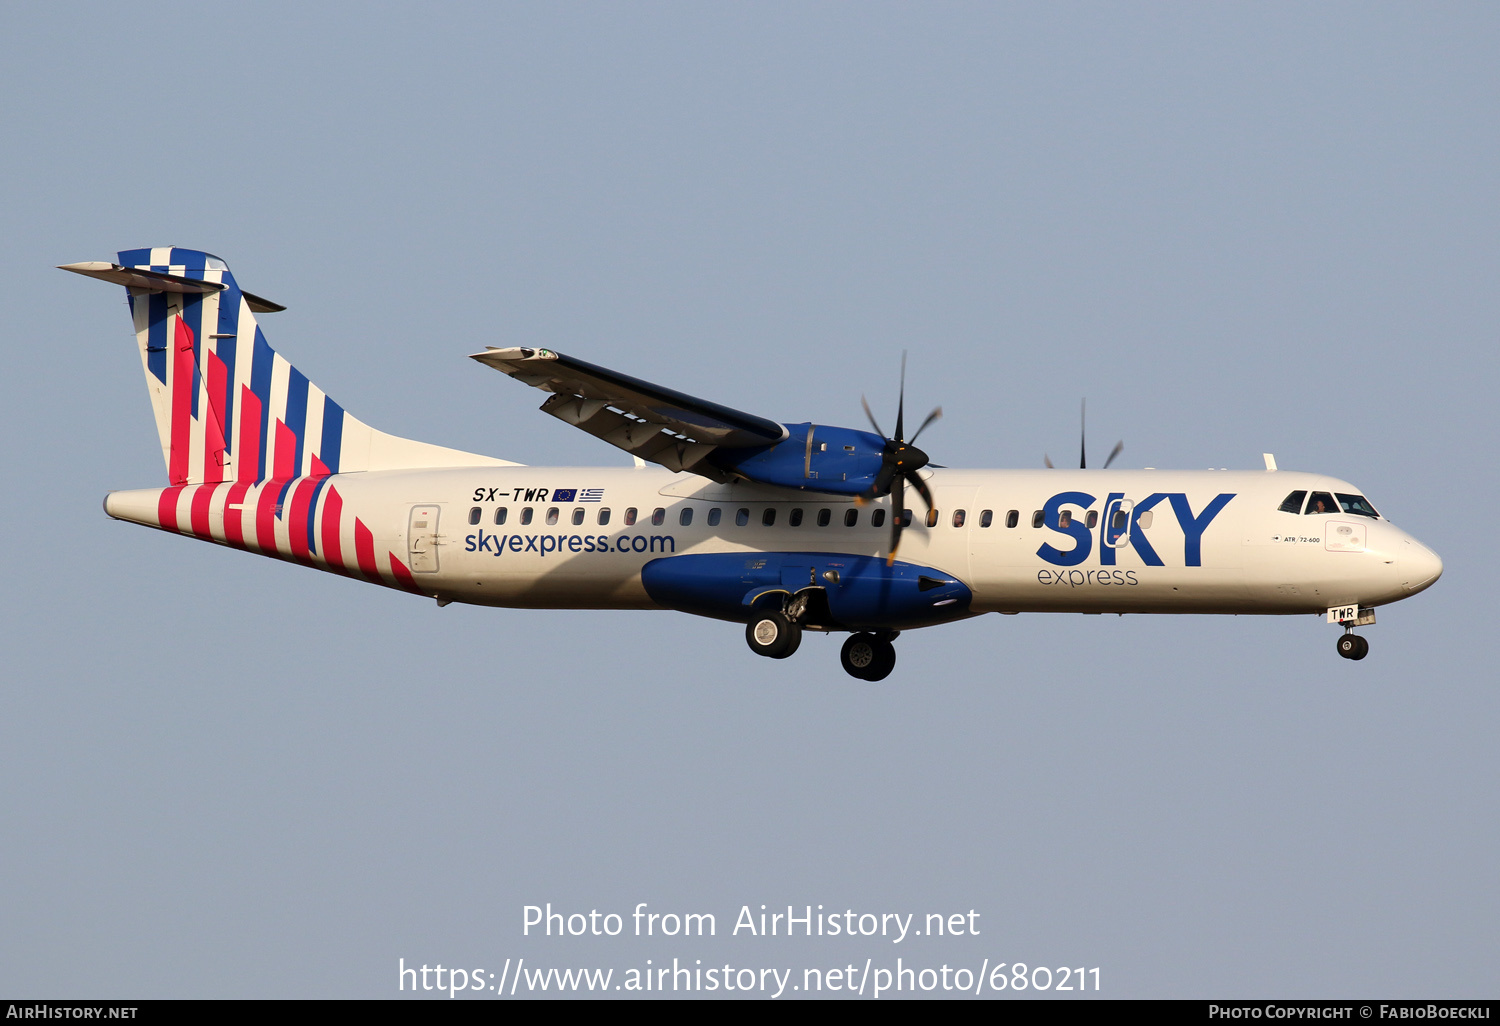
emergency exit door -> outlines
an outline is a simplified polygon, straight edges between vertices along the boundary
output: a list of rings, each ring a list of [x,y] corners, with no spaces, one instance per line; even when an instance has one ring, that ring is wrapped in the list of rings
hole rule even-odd
[[[436,573],[439,568],[438,541],[438,526],[440,507],[436,505],[414,506],[410,513],[408,534],[409,560],[412,571],[416,573]]]

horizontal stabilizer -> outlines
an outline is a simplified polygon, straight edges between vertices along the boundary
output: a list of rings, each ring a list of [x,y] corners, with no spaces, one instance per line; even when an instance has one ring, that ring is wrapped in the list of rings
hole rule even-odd
[[[88,261],[59,266],[61,269],[146,292],[167,292],[181,294],[205,294],[223,291],[227,287],[220,283],[100,261]],[[284,311],[286,307],[240,290],[252,313],[267,313]]]
[[[638,457],[678,471],[692,471],[717,480],[727,478],[723,470],[706,461],[708,456],[719,448],[752,448],[773,445],[788,437],[787,429],[779,423],[700,399],[545,349],[491,347],[470,357],[552,395],[540,409]]]

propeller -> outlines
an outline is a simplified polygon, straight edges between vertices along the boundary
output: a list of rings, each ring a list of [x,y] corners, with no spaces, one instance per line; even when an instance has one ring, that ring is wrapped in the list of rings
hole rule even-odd
[[[861,397],[863,408],[873,428],[885,441],[882,451],[882,464],[872,485],[860,498],[877,498],[888,494],[892,496],[892,514],[891,537],[887,565],[893,565],[904,525],[904,491],[908,482],[917,491],[929,509],[933,509],[933,499],[929,488],[917,472],[930,462],[927,454],[915,446],[916,439],[931,424],[942,416],[942,407],[935,408],[924,420],[909,440],[904,437],[904,386],[906,355],[903,351],[895,437],[888,437],[877,421],[865,397]]]
[[[1081,400],[1080,427],[1080,469],[1086,469],[1086,400]],[[1123,440],[1119,440],[1111,451],[1104,464],[1104,469],[1108,469],[1123,450]],[[1049,469],[1056,469],[1048,454],[1044,454],[1044,464]]]

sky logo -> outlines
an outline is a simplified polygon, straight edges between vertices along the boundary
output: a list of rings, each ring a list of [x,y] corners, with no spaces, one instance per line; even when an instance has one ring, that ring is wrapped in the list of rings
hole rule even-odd
[[[1166,565],[1147,538],[1139,522],[1140,515],[1165,500],[1169,502],[1183,534],[1184,566],[1202,566],[1201,545],[1203,534],[1214,519],[1234,497],[1234,493],[1222,493],[1209,502],[1200,513],[1194,514],[1185,493],[1153,493],[1135,504],[1129,515],[1129,544],[1148,567]],[[1072,491],[1057,494],[1048,499],[1043,508],[1043,525],[1049,529],[1072,538],[1074,543],[1071,549],[1060,549],[1046,542],[1036,552],[1039,557],[1056,566],[1072,567],[1083,563],[1093,551],[1094,532],[1082,517],[1072,516],[1066,524],[1061,522],[1063,505],[1073,505],[1086,509],[1096,501],[1095,496],[1079,491]],[[1100,561],[1102,565],[1115,565],[1117,549],[1109,543],[1115,537],[1107,537],[1100,544]],[[1108,532],[1118,535],[1120,530],[1111,527],[1111,516],[1102,517],[1101,533]],[[1124,496],[1112,492],[1105,509],[1119,508],[1113,504]]]

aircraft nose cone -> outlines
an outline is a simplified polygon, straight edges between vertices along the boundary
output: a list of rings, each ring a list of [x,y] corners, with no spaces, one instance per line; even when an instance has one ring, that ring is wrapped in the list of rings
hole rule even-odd
[[[1442,561],[1435,552],[1415,540],[1407,539],[1400,556],[1400,564],[1404,577],[1403,588],[1412,593],[1418,592],[1430,586],[1441,576],[1443,569]]]

